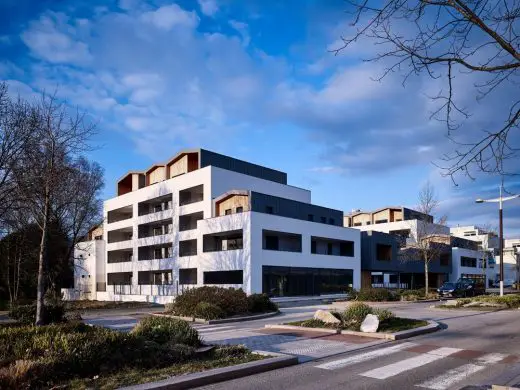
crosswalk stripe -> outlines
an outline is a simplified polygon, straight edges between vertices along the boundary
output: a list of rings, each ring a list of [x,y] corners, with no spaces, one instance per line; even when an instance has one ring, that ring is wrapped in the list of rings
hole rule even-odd
[[[443,348],[439,348],[428,353],[423,354],[388,365],[371,370],[359,375],[376,379],[385,379],[392,377],[401,373],[441,359],[457,352],[461,351],[461,349],[444,347]]]
[[[432,379],[415,386],[436,390],[444,390],[456,383],[479,371],[483,370],[488,365],[497,363],[504,359],[507,355],[496,353],[491,353],[476,359],[477,364],[466,364],[448,371],[447,372]]]
[[[390,347],[384,348],[369,352],[360,354],[353,356],[333,361],[315,366],[315,367],[323,369],[332,370],[345,367],[351,365],[362,362],[370,360],[377,357],[384,356],[394,353],[398,352],[416,345],[416,343],[406,342],[401,344]]]

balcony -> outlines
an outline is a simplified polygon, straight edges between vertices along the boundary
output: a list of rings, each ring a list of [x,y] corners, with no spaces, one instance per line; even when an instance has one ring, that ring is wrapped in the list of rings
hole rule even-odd
[[[138,226],[138,237],[139,239],[143,238],[161,236],[161,235],[170,234],[173,232],[173,228],[172,221],[169,219],[143,224]]]
[[[151,214],[159,213],[168,210],[172,209],[172,194],[168,194],[162,196],[144,201],[138,204],[138,215],[139,217]]]
[[[197,241],[196,239],[193,239],[189,240],[179,241],[179,257],[193,256],[197,255]]]
[[[138,248],[138,261],[149,260],[157,260],[171,258],[173,257],[173,248],[171,242],[166,244],[155,245],[143,246]]]
[[[107,236],[107,243],[109,244],[121,242],[126,241],[131,241],[133,237],[133,228],[131,227],[126,227],[115,230],[108,231]]]
[[[311,236],[311,253],[316,254],[337,256],[354,257],[354,242],[327,238],[317,237]]]
[[[133,259],[133,250],[131,249],[121,249],[123,250],[119,250],[109,251],[107,253],[107,263],[109,264],[116,263],[131,262]]]
[[[263,230],[263,250],[269,250],[291,252],[302,252],[302,235],[298,234],[265,230]]]
[[[232,250],[243,249],[243,230],[235,230],[231,231],[210,234],[204,235],[203,240],[203,252],[216,252]]]
[[[203,218],[203,213],[202,211],[194,213],[179,216],[179,231],[183,231],[192,230],[197,228],[197,221],[202,220]]]
[[[107,217],[107,223],[109,224],[126,220],[131,219],[133,216],[133,207],[134,206],[130,205],[121,208],[109,211],[108,210]]]
[[[194,203],[198,202],[203,201],[204,196],[203,195],[203,184],[196,186],[179,191],[179,206],[183,206]]]

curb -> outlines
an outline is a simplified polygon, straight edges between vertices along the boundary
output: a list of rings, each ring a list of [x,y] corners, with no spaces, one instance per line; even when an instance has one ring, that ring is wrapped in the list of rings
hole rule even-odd
[[[275,353],[260,351],[254,351],[252,352],[264,355],[274,356],[276,357],[268,358],[263,360],[240,364],[233,366],[213,369],[197,373],[189,374],[170,378],[160,381],[119,388],[119,390],[146,390],[150,389],[159,390],[174,390],[187,389],[211,384],[232,379],[243,377],[280,368],[298,364],[298,357]]]
[[[492,385],[492,386],[491,390],[520,390],[520,388],[518,387],[505,386],[499,385]]]
[[[440,329],[440,324],[434,321],[427,320],[428,325],[408,330],[405,330],[393,333],[367,333],[355,331],[320,328],[312,328],[290,325],[265,325],[265,328],[295,330],[325,333],[338,334],[353,335],[362,337],[375,338],[389,340],[400,340],[436,331]]]
[[[210,320],[200,319],[202,318],[177,316],[168,314],[160,313],[151,313],[151,315],[185,320],[185,321],[198,323],[211,325],[212,324],[221,324],[235,322],[239,322],[250,321],[267,318],[273,317],[280,314],[282,312],[278,311],[276,312],[272,312],[240,317],[229,318]]]
[[[295,330],[302,331],[302,330],[311,332],[324,333],[335,334],[339,334],[340,330],[336,329],[320,328],[314,328],[298,326],[293,325],[273,324],[267,324],[263,327],[265,328],[272,329]]]

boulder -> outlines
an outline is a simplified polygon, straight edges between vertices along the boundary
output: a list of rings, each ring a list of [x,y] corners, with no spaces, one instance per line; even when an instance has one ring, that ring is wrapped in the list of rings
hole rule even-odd
[[[377,316],[372,314],[368,314],[365,318],[360,327],[360,331],[367,333],[373,333],[377,332],[379,325],[379,320]]]
[[[315,313],[313,318],[319,320],[323,321],[324,323],[333,324],[339,324],[340,320],[333,315],[333,314],[328,311],[322,310],[317,310]]]

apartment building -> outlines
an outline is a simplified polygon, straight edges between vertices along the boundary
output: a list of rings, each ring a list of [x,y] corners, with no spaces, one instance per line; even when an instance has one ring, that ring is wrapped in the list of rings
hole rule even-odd
[[[119,180],[116,187],[117,196],[104,202],[104,220],[102,238],[105,250],[91,250],[93,240],[84,243],[78,249],[77,258],[86,248],[89,260],[82,275],[96,280],[91,284],[89,297],[100,300],[140,300],[167,302],[186,289],[206,285],[241,288],[249,294],[264,292],[273,295],[317,295],[337,290],[339,285],[360,288],[360,230],[343,227],[343,211],[312,205],[310,191],[288,185],[286,173],[243,161],[202,149],[181,151],[166,162],[154,165],[145,171],[130,171]],[[74,290],[68,292],[71,298],[79,296],[77,285]]]
[[[467,227],[451,229],[444,225],[433,223],[433,217],[405,207],[388,207],[369,212],[357,211],[345,216],[344,223],[362,230],[362,287],[415,288],[424,287],[424,264],[416,249],[418,240],[426,240],[431,245],[436,245],[434,252],[436,258],[429,263],[429,278],[431,287],[439,286],[446,281],[456,282],[460,278],[469,278],[482,280],[487,287],[494,281],[496,273],[492,253],[483,249],[496,244],[495,237],[491,234],[475,228]]]
[[[515,282],[520,280],[520,238],[514,238],[510,239],[504,239],[504,251],[503,255],[504,263],[504,281],[508,284],[514,281]],[[498,269],[500,262],[500,258],[497,252],[495,257],[496,267]]]

